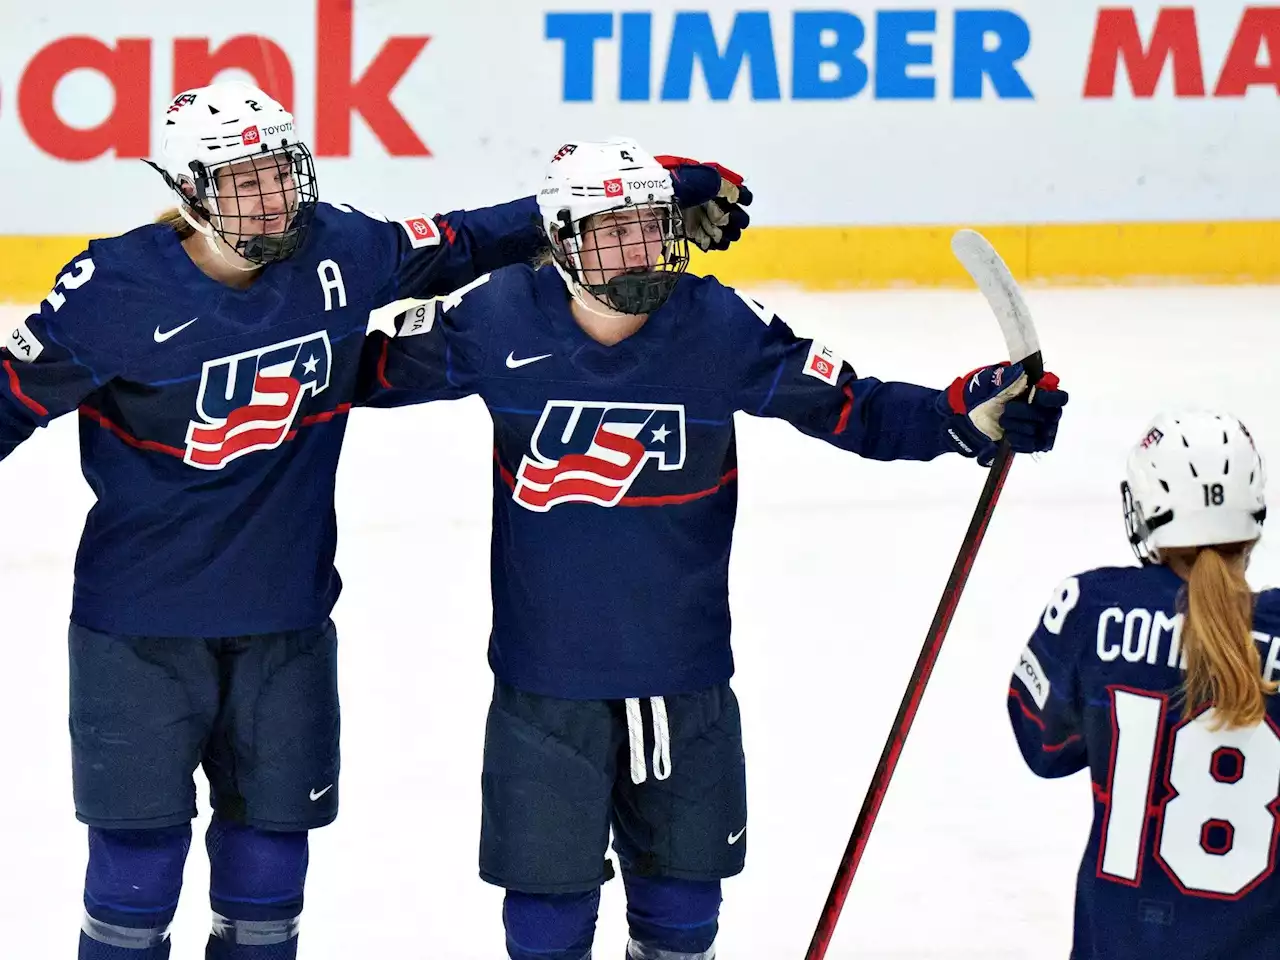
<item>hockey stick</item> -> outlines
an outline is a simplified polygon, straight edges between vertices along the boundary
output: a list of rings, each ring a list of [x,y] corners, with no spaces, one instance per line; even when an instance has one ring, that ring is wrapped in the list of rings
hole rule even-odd
[[[1014,456],[1006,440],[1001,442],[905,693],[857,819],[807,952],[806,960],[821,960],[825,955],[918,708],[1009,471]],[[997,317],[1012,362],[1023,362],[1029,384],[1036,384],[1044,373],[1036,330],[1015,279],[997,252],[983,236],[972,230],[959,230],[952,239],[952,251],[974,280]]]

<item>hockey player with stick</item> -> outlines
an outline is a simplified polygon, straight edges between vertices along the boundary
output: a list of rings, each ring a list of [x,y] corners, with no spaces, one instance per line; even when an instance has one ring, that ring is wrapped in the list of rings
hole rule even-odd
[[[1099,568],[1068,578],[1056,588],[1014,673],[1008,696],[1008,712],[1023,756],[1036,775],[1060,778],[1088,768],[1093,787],[1094,825],[1078,872],[1073,958],[1098,960],[1271,960],[1280,955],[1280,878],[1275,873],[1280,777],[1280,590],[1252,593],[1244,575],[1265,520],[1264,464],[1244,424],[1228,414],[1198,411],[1157,416],[1130,454],[1122,490],[1126,531],[1142,566]]]
[[[379,407],[480,394],[495,424],[490,662],[497,677],[484,748],[481,877],[508,890],[502,915],[513,960],[582,960],[591,950],[611,829],[626,888],[632,960],[690,960],[713,957],[723,879],[743,869],[746,847],[745,774],[738,705],[728,683],[733,671],[727,574],[736,503],[735,411],[785,419],[807,434],[868,458],[927,460],[956,451],[989,463],[1002,436],[1018,451],[1050,450],[1066,395],[1047,374],[1030,400],[1018,365],[982,366],[941,390],[862,377],[827,347],[799,337],[760,304],[709,277],[690,277],[683,220],[664,168],[631,140],[567,144],[553,158],[538,198],[553,262],[540,268],[507,267],[398,318],[393,329],[371,333],[359,396]]]
[[[70,636],[70,715],[76,813],[90,829],[80,960],[158,960],[165,958],[196,806],[193,772],[202,763],[210,781],[214,816],[207,838],[214,919],[206,956],[239,960],[294,957],[308,858],[308,830],[329,824],[338,812],[339,724],[335,632],[329,617],[341,587],[335,568],[334,475],[370,310],[395,299],[444,293],[499,265],[527,261],[544,245],[533,198],[485,209],[388,221],[319,202],[313,162],[290,114],[263,92],[243,83],[224,83],[180,93],[163,113],[161,173],[183,206],[165,221],[94,243],[68,265],[39,309],[19,325],[0,352],[0,459],[55,416],[79,409],[83,469],[97,497],[78,554]],[[674,161],[673,172],[705,248],[723,248],[745,227],[744,194],[720,169]]]

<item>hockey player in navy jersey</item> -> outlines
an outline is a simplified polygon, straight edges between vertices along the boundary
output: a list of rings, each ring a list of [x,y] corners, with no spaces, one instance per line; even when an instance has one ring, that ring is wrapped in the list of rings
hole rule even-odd
[[[490,661],[497,680],[486,732],[480,873],[507,890],[503,914],[510,956],[519,960],[580,960],[590,954],[611,829],[627,895],[631,960],[696,960],[713,956],[723,879],[742,870],[747,842],[744,759],[737,701],[727,682],[733,671],[727,574],[736,503],[735,411],[786,419],[803,432],[868,458],[928,460],[954,450],[989,461],[1002,435],[1019,451],[1051,449],[1065,395],[1047,374],[1031,403],[1022,398],[1027,378],[1017,366],[995,365],[972,371],[944,391],[862,377],[827,347],[796,336],[763,306],[712,279],[690,276],[681,216],[663,167],[632,141],[566,144],[551,163],[538,199],[554,260],[544,267],[509,266],[402,316],[387,331],[371,333],[360,393],[365,403],[391,405],[480,394],[495,424]]]
[[[1253,596],[1245,577],[1251,551],[1261,535],[1265,510],[1263,462],[1247,429],[1233,416],[1205,412],[1159,415],[1130,454],[1123,491],[1126,527],[1142,566],[1099,568],[1067,579],[1055,590],[1012,678],[1008,711],[1023,757],[1040,777],[1063,777],[1088,767],[1093,787],[1094,822],[1078,875],[1072,960],[1273,960],[1280,955],[1280,878],[1275,874],[1280,791],[1280,591],[1269,589]]]
[[[51,418],[79,409],[83,470],[96,495],[77,557],[70,643],[70,714],[76,815],[90,827],[81,960],[155,960],[169,956],[169,933],[196,811],[193,770],[202,763],[210,781],[214,818],[208,834],[214,919],[208,958],[293,958],[308,858],[307,830],[328,824],[338,812],[339,728],[335,633],[329,617],[340,588],[335,555],[335,471],[370,310],[399,298],[445,293],[496,267],[532,258],[543,245],[534,198],[480,210],[387,221],[318,201],[314,163],[288,112],[257,88],[228,82],[177,95],[164,113],[160,170],[183,204],[176,216],[93,244],[68,265],[39,309],[19,325],[0,352],[0,460]],[[672,162],[705,248],[723,248],[745,226],[744,195],[718,168]]]

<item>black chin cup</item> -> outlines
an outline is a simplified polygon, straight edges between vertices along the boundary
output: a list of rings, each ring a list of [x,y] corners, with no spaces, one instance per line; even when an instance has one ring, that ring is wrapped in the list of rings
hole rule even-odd
[[[296,253],[303,241],[314,207],[310,205],[297,211],[285,232],[279,234],[255,235],[241,240],[237,246],[237,253],[246,260],[253,263],[262,264],[284,260]]]
[[[585,287],[590,293],[603,300],[618,312],[636,315],[647,315],[662,306],[671,295],[679,278],[679,274],[669,271],[653,271],[641,273],[628,273],[616,276],[603,285],[590,285]]]

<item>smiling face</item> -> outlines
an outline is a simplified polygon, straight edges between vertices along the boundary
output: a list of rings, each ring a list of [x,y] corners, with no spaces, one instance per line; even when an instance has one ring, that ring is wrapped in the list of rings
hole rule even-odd
[[[241,249],[246,242],[256,236],[283,236],[298,210],[298,190],[293,159],[287,152],[278,152],[228,165],[215,172],[216,206],[224,239],[235,249]]]

